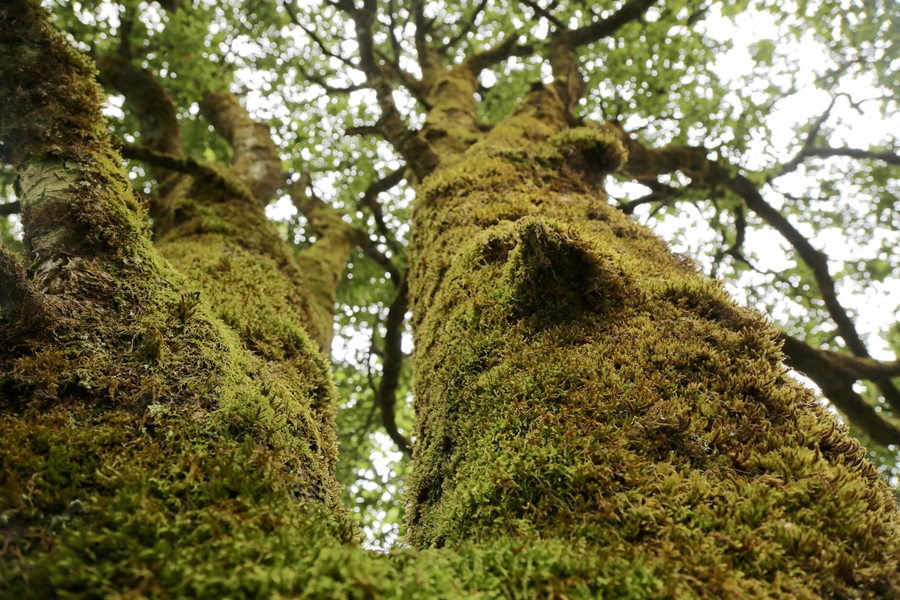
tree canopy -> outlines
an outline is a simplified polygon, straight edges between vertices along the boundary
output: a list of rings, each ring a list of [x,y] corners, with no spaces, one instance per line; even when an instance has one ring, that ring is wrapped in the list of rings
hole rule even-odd
[[[413,186],[433,168],[430,146],[445,142],[423,130],[434,78],[440,69],[468,63],[477,77],[477,125],[486,131],[505,118],[536,81],[570,81],[573,115],[619,129],[628,139],[629,163],[605,179],[612,205],[657,228],[751,306],[765,313],[780,327],[789,365],[813,380],[889,477],[897,474],[896,446],[900,445],[899,330],[894,320],[875,321],[867,314],[895,315],[900,266],[895,249],[900,236],[900,144],[897,113],[900,94],[900,6],[890,1],[709,2],[629,0],[624,2],[530,1],[323,0],[266,2],[258,0],[127,2],[45,2],[56,28],[95,61],[109,94],[105,113],[129,167],[130,180],[150,207],[170,172],[191,172],[209,163],[240,161],[229,140],[211,133],[254,127],[236,117],[224,126],[210,118],[217,93],[233,91],[253,118],[266,124],[283,170],[259,176],[260,195],[273,198],[268,210],[297,254],[341,228],[350,254],[337,294],[333,372],[342,399],[338,417],[344,502],[357,509],[374,545],[385,546],[396,538],[403,505],[399,501],[413,444],[405,270]],[[735,57],[738,73],[721,67],[734,44],[720,32],[755,26],[767,32]],[[5,199],[0,215],[17,214],[12,168],[0,173]],[[15,219],[0,218],[1,239],[17,250]],[[783,114],[796,97],[822,105]],[[247,153],[246,173],[255,168],[252,157],[272,151],[263,144]],[[862,147],[854,129],[861,123],[870,130]],[[166,109],[179,132],[166,132]]]

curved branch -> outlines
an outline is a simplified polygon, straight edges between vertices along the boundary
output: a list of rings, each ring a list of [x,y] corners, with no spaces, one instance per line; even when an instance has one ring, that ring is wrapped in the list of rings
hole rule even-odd
[[[807,155],[807,152],[813,148],[822,126],[830,115],[836,103],[838,96],[834,96],[826,110],[813,123],[800,150],[794,158],[783,166],[779,175],[783,175],[796,170]]]
[[[385,324],[386,331],[384,339],[383,362],[383,371],[376,396],[385,430],[401,451],[410,456],[413,450],[411,442],[399,431],[396,422],[396,406],[400,375],[402,370],[404,357],[402,350],[402,340],[403,328],[408,308],[408,284],[404,275],[397,291],[397,295],[390,306]]]
[[[630,22],[641,18],[649,8],[658,3],[659,0],[629,0],[615,13],[608,18],[599,20],[591,24],[565,33],[564,38],[570,49],[574,49],[580,46],[598,41],[615,33],[622,27]]]
[[[220,135],[225,138],[234,150],[233,169],[258,200],[267,205],[284,182],[281,166],[281,160],[267,125],[252,119],[233,94],[226,92],[218,92],[204,91],[203,99],[200,105],[201,114],[209,121]]]
[[[900,444],[900,429],[884,418],[851,387],[857,379],[856,373],[849,372],[855,367],[862,367],[863,372],[867,367],[876,366],[845,361],[848,357],[811,347],[807,344],[788,335],[782,334],[783,350],[787,355],[786,363],[811,379],[819,386],[826,397],[849,418],[852,423],[874,442],[884,446]],[[880,366],[873,371],[881,371]]]
[[[310,227],[318,236],[315,242],[297,257],[298,263],[305,266],[304,270],[310,282],[308,291],[313,309],[319,316],[317,322],[330,324],[334,319],[337,288],[342,278],[351,249],[357,246],[388,273],[394,282],[398,282],[401,277],[399,270],[385,254],[378,250],[377,245],[364,230],[344,221],[340,212],[316,196],[312,191],[309,175],[305,173],[299,180],[290,184],[289,191],[292,202],[299,212],[307,217]],[[328,326],[316,336],[321,349],[327,353],[334,333]]]
[[[130,144],[121,145],[120,152],[124,158],[136,160],[168,170],[189,175],[198,179],[202,179],[206,184],[214,188],[220,189],[230,196],[243,199],[252,202],[256,202],[256,198],[246,186],[238,179],[233,176],[229,177],[221,171],[224,168],[208,162],[199,160],[191,156],[179,156],[158,152],[146,146]]]
[[[142,143],[155,151],[172,155],[180,155],[182,151],[182,135],[175,105],[170,96],[151,71],[134,65],[127,57],[117,54],[111,54],[97,59],[97,66],[99,71],[98,80],[101,84],[122,94],[131,106],[139,123]],[[170,174],[167,170],[158,168],[151,171],[151,176],[160,183],[166,181]]]

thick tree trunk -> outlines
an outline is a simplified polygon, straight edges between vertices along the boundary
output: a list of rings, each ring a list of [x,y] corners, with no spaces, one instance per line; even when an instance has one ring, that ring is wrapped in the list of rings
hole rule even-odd
[[[334,268],[347,240],[322,246],[300,268],[261,211],[276,185],[272,148],[227,98],[207,104],[213,123],[217,105],[230,112],[219,126],[235,147],[235,168],[193,162],[190,176],[171,171],[156,219],[158,250],[154,248],[108,136],[90,66],[49,27],[31,1],[11,0],[0,5],[0,159],[18,167],[28,269],[0,247],[0,597],[84,597],[532,598],[789,597],[893,597],[897,595],[898,515],[889,491],[860,448],[784,372],[774,333],[760,316],[734,306],[715,285],[698,278],[688,261],[671,255],[662,242],[609,207],[597,184],[625,158],[614,137],[598,129],[569,129],[567,113],[555,90],[537,86],[512,117],[486,135],[473,113],[473,72],[433,73],[430,121],[412,146],[434,148],[416,173],[442,165],[419,185],[411,263],[417,353],[418,435],[411,499],[411,542],[422,549],[377,556],[346,545],[355,535],[338,501],[334,479],[333,391],[320,348],[327,347],[332,290],[309,290],[311,280],[331,287],[336,276],[304,277],[301,268]],[[177,149],[171,120],[143,121],[142,126],[168,125],[151,150]],[[325,235],[345,229],[320,217]],[[168,155],[165,170],[183,159]]]
[[[210,165],[204,176],[182,176],[167,197],[159,219],[161,256],[153,246],[100,112],[101,98],[90,65],[51,28],[31,2],[17,1],[0,5],[0,158],[18,167],[17,191],[21,205],[30,278],[4,248],[0,260],[4,289],[0,306],[0,513],[0,596],[48,597],[63,591],[81,597],[110,596],[132,588],[150,594],[167,590],[189,595],[226,596],[239,589],[262,594],[274,574],[239,571],[269,555],[274,572],[308,554],[310,549],[353,539],[354,532],[341,507],[333,470],[337,452],[334,428],[334,392],[326,361],[306,331],[317,329],[306,301],[305,283],[290,251],[264,215],[262,202],[249,194],[233,194],[247,186],[232,169]],[[258,173],[246,162],[251,181],[259,181]],[[297,584],[289,575],[283,575],[286,588]]]
[[[511,116],[463,154],[442,158],[445,165],[423,182],[418,191],[410,264],[415,347],[416,451],[409,497],[410,542],[419,548],[454,547],[464,543],[517,539],[523,544],[557,540],[596,561],[603,597],[637,597],[651,589],[653,597],[897,597],[900,593],[900,517],[894,497],[857,442],[784,369],[776,333],[761,315],[736,306],[715,283],[703,279],[689,260],[672,254],[660,240],[609,205],[598,184],[626,160],[624,147],[613,133],[599,128],[568,128],[566,108],[554,88],[537,85]]]

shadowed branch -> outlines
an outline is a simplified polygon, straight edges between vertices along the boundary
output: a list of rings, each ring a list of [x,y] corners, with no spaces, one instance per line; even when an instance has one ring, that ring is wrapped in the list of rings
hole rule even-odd
[[[228,194],[237,198],[241,198],[251,202],[257,202],[256,198],[246,186],[239,180],[233,177],[228,177],[220,170],[224,167],[217,166],[213,163],[197,159],[191,156],[177,156],[156,151],[146,146],[131,144],[125,144],[120,147],[120,153],[124,158],[136,160],[165,169],[202,179],[211,187],[220,189]]]
[[[900,444],[900,430],[882,416],[859,394],[853,390],[853,384],[861,378],[882,377],[900,370],[897,363],[883,363],[851,357],[815,348],[798,339],[782,334],[783,350],[787,356],[786,363],[811,379],[820,387],[824,395],[875,443],[886,446],[893,444]]]
[[[385,324],[384,346],[382,360],[382,376],[378,386],[376,396],[385,430],[391,438],[405,454],[412,456],[412,444],[399,430],[396,423],[396,412],[397,392],[399,385],[399,380],[403,365],[404,355],[402,351],[402,341],[403,327],[408,306],[408,285],[404,275],[397,291],[397,295],[390,306]]]
[[[20,213],[21,211],[21,204],[18,200],[10,203],[0,204],[0,216],[7,216]]]

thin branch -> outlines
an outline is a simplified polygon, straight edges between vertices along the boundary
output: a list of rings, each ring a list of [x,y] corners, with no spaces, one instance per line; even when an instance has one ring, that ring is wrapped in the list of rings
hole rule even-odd
[[[303,25],[292,11],[287,12],[291,17],[292,23],[301,29],[316,45],[325,56],[336,59],[348,67],[358,70],[359,66],[354,63],[340,54],[332,51],[327,47],[322,39],[316,34],[314,30]],[[287,9],[288,2],[284,0],[283,5]]]
[[[399,380],[403,365],[404,355],[402,351],[402,341],[403,327],[408,306],[408,284],[405,276],[403,276],[396,297],[390,306],[385,324],[385,330],[382,370],[382,376],[380,381],[376,398],[379,403],[382,421],[386,431],[391,438],[405,454],[412,456],[412,444],[399,430],[396,423],[396,413],[397,391],[399,387]]]
[[[439,158],[426,141],[404,124],[393,100],[393,87],[375,58],[375,46],[372,28],[377,10],[377,0],[366,0],[363,9],[346,10],[354,20],[358,45],[360,53],[360,64],[369,84],[375,91],[382,114],[378,121],[381,135],[393,145],[420,180],[429,174],[439,163]]]
[[[546,19],[559,30],[566,30],[567,28],[565,24],[552,14],[549,10],[542,7],[535,1],[529,0],[519,0],[525,5],[534,10],[538,16]]]
[[[481,0],[480,4],[476,8],[476,9],[466,23],[466,25],[449,41],[440,48],[440,52],[444,53],[454,47],[466,36],[473,30],[478,17],[483,11],[486,6],[488,0]]]
[[[381,205],[377,198],[380,194],[389,190],[397,185],[405,179],[405,167],[401,167],[382,178],[371,183],[358,201],[358,206],[368,208],[372,213],[377,228],[379,232],[386,240],[388,245],[395,254],[399,253],[401,249],[399,244],[396,240],[392,231],[388,228],[384,219],[384,214]]]
[[[466,60],[466,64],[471,70],[476,77],[482,71],[511,57],[516,56],[524,56],[532,54],[534,50],[534,45],[530,43],[522,44],[517,43],[519,36],[518,32],[513,32],[501,42],[491,48],[481,52],[477,53]]]
[[[315,244],[328,245],[333,249],[339,246],[346,246],[348,252],[352,246],[357,246],[370,258],[389,274],[396,286],[402,275],[391,259],[378,249],[378,245],[365,230],[343,220],[341,213],[332,206],[319,198],[312,188],[311,180],[308,174],[304,174],[298,181],[290,184],[290,195],[293,204],[309,221],[311,227],[320,237]],[[338,250],[334,255],[343,254],[346,259],[345,250]],[[329,240],[323,240],[328,235]]]
[[[808,154],[806,153],[815,147],[815,142],[824,123],[829,117],[834,107],[839,96],[834,96],[826,110],[813,123],[800,150],[795,157],[783,166],[779,175],[783,175],[797,169],[804,159]]]
[[[190,175],[216,187],[237,198],[241,198],[253,202],[257,201],[255,197],[250,190],[234,177],[227,177],[220,170],[221,168],[205,161],[199,160],[191,156],[179,156],[158,152],[146,146],[130,144],[120,146],[120,153],[124,158],[137,160],[169,170]]]
[[[659,0],[629,0],[615,13],[608,18],[599,20],[589,25],[565,33],[565,41],[571,50],[583,45],[598,41],[615,33],[623,26],[642,17],[651,6],[657,4]]]
[[[20,213],[21,211],[21,204],[18,200],[10,203],[0,204],[0,216],[7,216]]]
[[[833,148],[829,147],[827,148],[812,148],[805,152],[805,156],[813,157],[826,158],[838,156],[843,156],[860,159],[873,160],[880,160],[890,165],[900,166],[900,154],[887,151],[874,151],[845,147],[841,147]]]
[[[626,215],[631,215],[637,207],[647,203],[660,202],[667,204],[678,198],[684,193],[684,189],[678,188],[654,181],[642,181],[641,184],[651,188],[650,193],[628,202],[619,205],[619,209]]]

